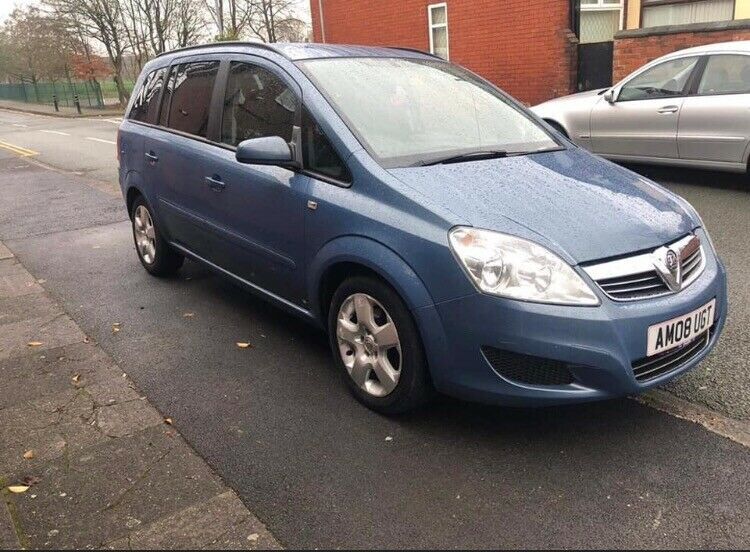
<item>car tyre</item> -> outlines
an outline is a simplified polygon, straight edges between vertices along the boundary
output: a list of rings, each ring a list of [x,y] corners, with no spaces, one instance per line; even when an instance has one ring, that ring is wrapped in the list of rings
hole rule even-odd
[[[420,335],[409,310],[395,290],[377,278],[366,276],[356,276],[344,281],[333,294],[328,315],[328,325],[330,345],[336,363],[349,389],[358,400],[372,410],[388,415],[400,414],[420,407],[430,399],[433,393],[427,364]]]
[[[144,268],[152,275],[159,277],[171,276],[179,270],[184,261],[184,257],[173,249],[164,239],[161,232],[156,223],[150,207],[143,196],[139,196],[134,201],[130,212],[135,246],[139,259]]]

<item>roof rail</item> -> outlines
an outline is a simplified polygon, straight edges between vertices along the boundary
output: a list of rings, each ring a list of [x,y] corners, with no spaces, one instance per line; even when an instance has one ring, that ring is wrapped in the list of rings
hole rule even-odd
[[[410,52],[418,53],[429,56],[435,58],[443,60],[443,58],[440,58],[438,55],[428,52],[416,48],[404,47],[395,46],[391,46],[387,48],[398,50]]]
[[[199,49],[210,48],[225,46],[247,46],[256,47],[274,52],[286,57],[281,50],[272,46],[269,44],[261,42],[237,41],[224,41],[198,45],[193,45],[175,49],[165,52],[159,53],[156,58],[175,53]]]

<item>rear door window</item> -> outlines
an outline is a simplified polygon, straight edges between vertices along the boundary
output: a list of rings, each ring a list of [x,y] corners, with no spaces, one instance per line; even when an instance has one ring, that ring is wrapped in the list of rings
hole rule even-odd
[[[132,120],[156,124],[158,114],[161,92],[166,74],[167,68],[162,68],[153,71],[148,74],[136,95],[130,112],[128,118]]]
[[[168,87],[170,95],[166,121],[162,118],[162,123],[169,128],[182,132],[201,137],[206,138],[207,136],[211,97],[219,66],[219,61],[204,61],[181,64],[173,68]]]
[[[225,95],[222,122],[221,142],[234,146],[247,139],[274,136],[279,136],[291,142],[298,101],[297,96],[279,77],[263,67],[243,62],[231,62]]]
[[[703,95],[732,94],[745,94],[750,93],[750,56],[742,55],[714,55],[709,58],[698,89],[698,94]]]

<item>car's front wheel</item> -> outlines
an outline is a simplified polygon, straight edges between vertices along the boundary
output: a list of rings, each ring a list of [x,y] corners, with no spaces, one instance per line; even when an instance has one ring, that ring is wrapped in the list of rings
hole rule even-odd
[[[183,265],[184,257],[175,251],[163,238],[156,224],[150,208],[143,197],[139,196],[133,203],[131,217],[134,240],[138,256],[145,269],[151,274],[157,276],[168,276],[173,274]]]
[[[386,414],[396,414],[411,410],[423,404],[430,397],[432,390],[420,336],[408,309],[400,297],[392,288],[376,278],[365,276],[357,276],[344,281],[335,292],[331,302],[328,319],[330,343],[336,361],[350,390],[358,400],[373,410]]]

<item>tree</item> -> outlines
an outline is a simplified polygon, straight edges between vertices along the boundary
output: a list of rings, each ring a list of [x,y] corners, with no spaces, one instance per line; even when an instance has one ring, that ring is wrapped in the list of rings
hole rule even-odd
[[[59,21],[44,14],[37,8],[31,7],[26,9],[15,9],[3,26],[2,35],[2,48],[3,72],[10,78],[33,85],[37,101],[39,101],[38,82],[43,79],[56,80],[66,74],[69,54],[71,54],[71,45],[64,27]]]
[[[284,32],[291,34],[292,24],[288,23],[293,19],[295,4],[294,0],[246,0],[246,6],[248,27],[253,34],[262,41],[273,43],[283,39]]]
[[[248,22],[248,0],[205,0],[205,6],[219,31],[215,39],[219,41],[238,40],[242,34]]]
[[[72,25],[75,21],[85,38],[89,38],[101,44],[112,66],[120,104],[125,105],[128,99],[128,94],[123,81],[123,69],[124,57],[129,45],[123,17],[122,0],[43,0],[52,9],[54,16]]]
[[[174,35],[175,47],[183,47],[198,43],[204,35],[203,31],[206,22],[204,16],[202,6],[199,0],[182,0],[178,5]]]

